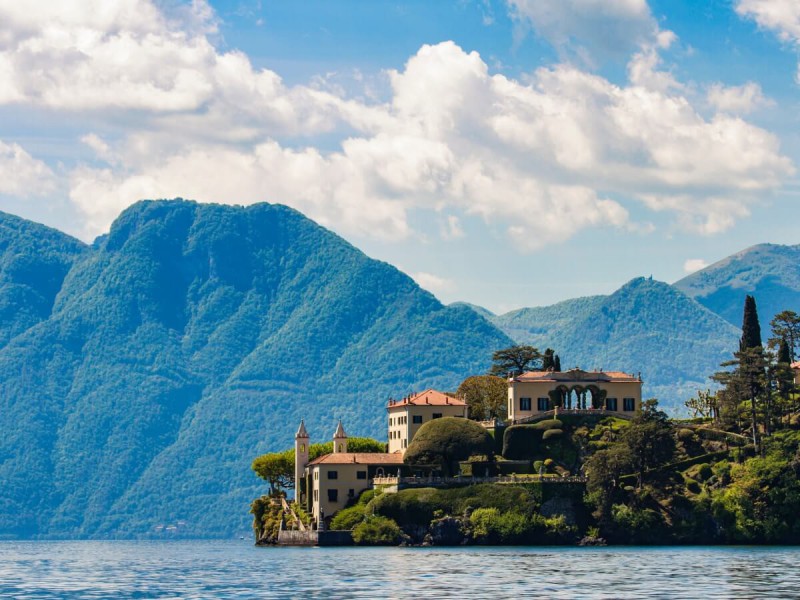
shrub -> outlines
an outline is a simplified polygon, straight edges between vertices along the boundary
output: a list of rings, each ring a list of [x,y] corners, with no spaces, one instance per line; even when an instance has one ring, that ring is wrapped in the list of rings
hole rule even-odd
[[[338,511],[331,521],[331,529],[336,530],[353,530],[359,523],[363,522],[366,512],[366,504],[359,503],[355,505]]]
[[[370,516],[365,520],[358,524],[353,530],[352,534],[354,542],[358,545],[396,545],[400,542],[402,534],[401,530],[397,523],[391,519],[379,516]]]
[[[458,472],[459,462],[477,454],[490,455],[494,447],[494,441],[485,429],[476,423],[465,418],[445,417],[427,422],[419,429],[409,446],[404,456],[404,462],[413,465],[423,465],[437,467],[447,476]]]
[[[381,493],[378,489],[369,489],[363,491],[359,496],[358,501],[357,499],[357,504],[361,504],[365,505],[369,503],[370,501]]]
[[[513,460],[530,460],[535,456],[539,448],[539,443],[542,437],[542,431],[534,425],[514,425],[507,428],[504,433],[502,453],[505,458]]]
[[[533,465],[534,471],[537,475],[540,471],[544,466],[544,465],[543,461],[539,460],[538,460],[533,463]]]
[[[688,491],[694,494],[698,494],[701,492],[701,488],[698,482],[694,479],[688,476],[684,476],[685,485]]]
[[[564,433],[562,429],[549,429],[544,432],[543,436],[543,440],[546,441],[553,439],[557,439],[562,437]]]
[[[553,465],[554,461],[552,459],[548,458],[546,460],[545,458],[544,464],[545,468],[549,468]]]
[[[697,466],[697,478],[701,481],[706,481],[712,477],[713,473],[711,466],[707,463],[703,463]]]
[[[563,421],[556,419],[552,419],[550,420],[544,420],[537,423],[532,426],[537,429],[542,431],[546,431],[552,429],[563,429]]]
[[[690,441],[696,439],[696,434],[690,429],[686,428],[682,428],[677,431],[677,436],[680,441]]]

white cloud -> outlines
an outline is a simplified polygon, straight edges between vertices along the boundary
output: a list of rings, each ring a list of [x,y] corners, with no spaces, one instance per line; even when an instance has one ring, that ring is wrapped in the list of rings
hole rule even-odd
[[[740,86],[725,86],[719,83],[712,84],[708,89],[707,98],[710,105],[719,111],[734,114],[747,114],[756,110],[774,105],[772,101],[763,95],[760,85],[754,82],[749,82]]]
[[[794,169],[781,153],[775,136],[738,118],[721,114],[708,121],[700,115],[672,75],[661,69],[658,50],[670,46],[675,35],[658,30],[631,60],[628,85],[621,86],[568,64],[538,69],[525,82],[491,73],[483,58],[450,42],[420,48],[402,70],[389,72],[388,102],[353,97],[327,84],[287,87],[275,72],[255,69],[243,53],[218,51],[209,40],[214,22],[204,3],[196,3],[185,28],[144,0],[107,1],[81,12],[81,2],[68,3],[67,16],[41,14],[42,23],[16,9],[0,8],[14,26],[0,49],[0,71],[7,69],[14,77],[0,80],[0,103],[43,105],[69,115],[84,114],[118,128],[121,133],[107,140],[89,132],[81,140],[96,153],[99,163],[76,167],[69,175],[70,197],[86,218],[86,236],[104,231],[119,211],[140,198],[181,197],[228,203],[283,202],[343,234],[395,240],[413,235],[408,216],[411,211],[478,216],[503,229],[523,251],[563,242],[587,228],[602,227],[644,231],[647,225],[631,223],[626,204],[636,200],[655,210],[674,214],[677,221],[707,234],[722,230],[746,213],[754,197],[777,187]],[[442,234],[452,239],[464,234],[458,218],[448,218]],[[632,2],[613,5],[635,16],[647,4]],[[328,151],[313,146],[320,134],[328,136]]]
[[[455,283],[450,279],[445,278],[426,272],[417,272],[410,275],[417,282],[419,286],[435,294],[445,293],[449,293],[453,291],[455,287]]]
[[[0,141],[0,194],[23,198],[42,196],[52,192],[56,186],[56,177],[50,168],[40,160],[35,159],[16,143],[8,144]]]
[[[683,268],[685,273],[689,274],[706,268],[709,264],[706,260],[698,258],[693,259],[687,259],[684,263]]]
[[[735,11],[741,16],[753,19],[760,27],[775,31],[782,41],[791,42],[800,41],[800,4],[795,0],[736,0]]]
[[[800,3],[796,0],[736,0],[735,9],[740,16],[754,20],[760,27],[775,32],[781,41],[800,46]],[[795,79],[800,82],[800,65]]]
[[[631,51],[651,42],[658,34],[658,26],[652,15],[646,0],[507,0],[512,14],[523,26],[529,26],[540,36],[546,39],[563,54],[574,53],[587,64],[594,64],[598,57],[617,56],[626,57]]]

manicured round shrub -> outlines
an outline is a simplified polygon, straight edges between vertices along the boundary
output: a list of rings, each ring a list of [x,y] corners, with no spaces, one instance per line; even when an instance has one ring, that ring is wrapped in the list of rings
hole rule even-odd
[[[543,461],[539,460],[538,460],[533,463],[534,473],[538,474],[540,470],[544,467],[544,465]]]
[[[697,472],[697,478],[701,481],[706,481],[713,476],[713,471],[711,467],[707,462],[702,464],[698,465]]]
[[[559,429],[549,429],[543,433],[543,440],[546,441],[553,439],[557,439],[563,437],[563,430]]]
[[[400,542],[402,534],[401,530],[395,521],[385,517],[377,516],[370,516],[365,520],[358,524],[353,530],[352,534],[355,544],[360,545],[396,545]]]
[[[696,438],[696,436],[693,430],[686,428],[682,428],[677,431],[677,436],[680,441],[690,441]]]
[[[459,468],[459,461],[465,460],[474,455],[489,455],[493,453],[494,441],[485,429],[473,421],[464,418],[447,417],[432,420],[422,425],[409,445],[403,459],[406,464],[430,466],[438,468],[447,476],[457,473]]]
[[[543,463],[546,468],[550,468],[554,463],[553,459],[547,458]]]

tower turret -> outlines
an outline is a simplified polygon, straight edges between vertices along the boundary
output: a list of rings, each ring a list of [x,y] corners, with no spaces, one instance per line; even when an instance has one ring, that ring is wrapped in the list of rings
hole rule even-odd
[[[334,434],[333,443],[334,453],[347,453],[347,436],[343,428],[341,420],[339,420],[337,428]]]
[[[305,469],[309,460],[309,436],[304,425],[304,421],[302,419],[295,437],[295,502],[300,503],[302,499],[302,493],[304,490],[304,479]]]

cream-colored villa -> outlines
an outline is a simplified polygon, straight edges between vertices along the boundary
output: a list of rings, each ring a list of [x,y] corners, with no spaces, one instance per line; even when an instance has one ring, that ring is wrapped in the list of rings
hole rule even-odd
[[[794,381],[795,385],[800,385],[800,361],[799,361],[792,363],[791,367],[792,367],[794,375]]]
[[[406,397],[401,400],[390,400],[387,407],[388,417],[388,449],[389,453],[399,452],[404,453],[407,448],[408,444],[422,425],[434,419],[445,417],[467,417],[467,406],[464,401],[432,389]]]
[[[396,477],[403,468],[403,455],[421,426],[435,419],[446,417],[467,418],[469,409],[462,399],[431,389],[397,400],[390,400],[387,406],[388,420],[388,453],[349,453],[347,436],[340,420],[333,436],[333,452],[309,461],[310,437],[302,420],[295,436],[295,499],[307,509],[315,523],[322,524],[365,490],[371,488],[375,477]],[[619,372],[587,371],[574,369],[566,372],[540,371],[527,372],[508,380],[508,415],[512,423],[550,411],[555,407],[567,409],[600,409],[629,416],[641,409],[641,377]]]
[[[513,422],[532,417],[552,410],[556,407],[567,409],[597,409],[629,415],[641,409],[642,382],[641,377],[621,372],[609,371],[584,371],[578,368],[563,372],[545,371],[530,371],[508,379],[508,417]]]
[[[309,451],[310,439],[302,420],[295,437],[295,497],[300,504],[306,506],[315,523],[322,523],[363,491],[371,487],[373,478],[390,475],[397,475],[399,469],[403,464],[403,453],[351,453],[347,451],[347,436],[340,420],[333,438],[333,452],[309,461]]]

